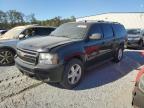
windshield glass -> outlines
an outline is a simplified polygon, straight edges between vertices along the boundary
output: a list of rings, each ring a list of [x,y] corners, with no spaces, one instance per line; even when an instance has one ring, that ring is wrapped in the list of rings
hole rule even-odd
[[[73,23],[67,23],[65,24],[64,24],[59,27],[54,31],[51,33],[51,35],[59,37],[65,37],[75,39],[82,39],[84,37],[87,30],[87,25],[83,24]]]
[[[18,35],[25,29],[22,27],[16,27],[12,29],[7,32],[3,35],[2,34],[2,38],[7,39],[13,39],[18,37]]]
[[[135,35],[140,34],[140,29],[130,29],[132,30],[128,30],[127,33],[130,34],[134,34]]]

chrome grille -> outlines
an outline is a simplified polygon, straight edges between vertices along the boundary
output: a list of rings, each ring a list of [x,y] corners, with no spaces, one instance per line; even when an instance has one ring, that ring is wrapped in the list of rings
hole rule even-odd
[[[38,53],[36,52],[31,51],[27,50],[17,49],[17,54],[19,58],[23,61],[28,63],[31,64],[35,65],[37,63],[37,59]]]

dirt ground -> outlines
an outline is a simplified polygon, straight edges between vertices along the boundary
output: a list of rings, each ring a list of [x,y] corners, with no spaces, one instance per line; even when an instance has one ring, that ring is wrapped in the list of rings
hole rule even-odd
[[[79,86],[72,90],[67,90],[62,88],[57,84],[49,83],[49,84],[29,78],[18,71],[15,66],[10,66],[0,67],[0,108],[131,108],[132,95],[132,91],[134,86],[134,81],[137,73],[140,67],[141,68],[144,64],[144,56],[137,50],[126,50],[124,55],[124,59],[119,63],[116,64],[111,61],[109,61],[86,72],[83,80]]]

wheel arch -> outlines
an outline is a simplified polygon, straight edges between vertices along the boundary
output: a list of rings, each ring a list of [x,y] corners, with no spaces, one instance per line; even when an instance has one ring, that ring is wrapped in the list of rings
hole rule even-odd
[[[14,54],[15,55],[16,54],[16,50],[13,48],[6,46],[4,47],[0,47],[0,50],[5,49],[12,51]]]
[[[125,43],[123,42],[122,42],[118,45],[124,49],[124,47]]]
[[[65,62],[68,62],[73,59],[77,59],[80,60],[83,64],[85,61],[83,55],[79,54],[77,54],[67,57],[65,57]]]
[[[144,42],[142,38],[139,40],[139,44],[141,42]]]

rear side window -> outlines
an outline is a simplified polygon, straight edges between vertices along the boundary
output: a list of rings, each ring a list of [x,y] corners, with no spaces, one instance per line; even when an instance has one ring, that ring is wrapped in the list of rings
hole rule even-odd
[[[128,34],[127,33],[125,29],[124,26],[123,26],[119,24],[114,24],[112,25],[113,27],[114,33],[116,37],[124,37]]]
[[[91,26],[88,34],[89,34],[90,37],[92,34],[101,33],[99,34],[103,35],[99,24],[95,24]]]
[[[101,28],[102,26],[103,35],[104,33],[104,38],[112,38],[113,37],[113,33],[112,26],[109,24],[102,24]]]
[[[35,28],[35,35],[41,35],[39,36],[44,35],[49,35],[53,30],[53,28]]]

